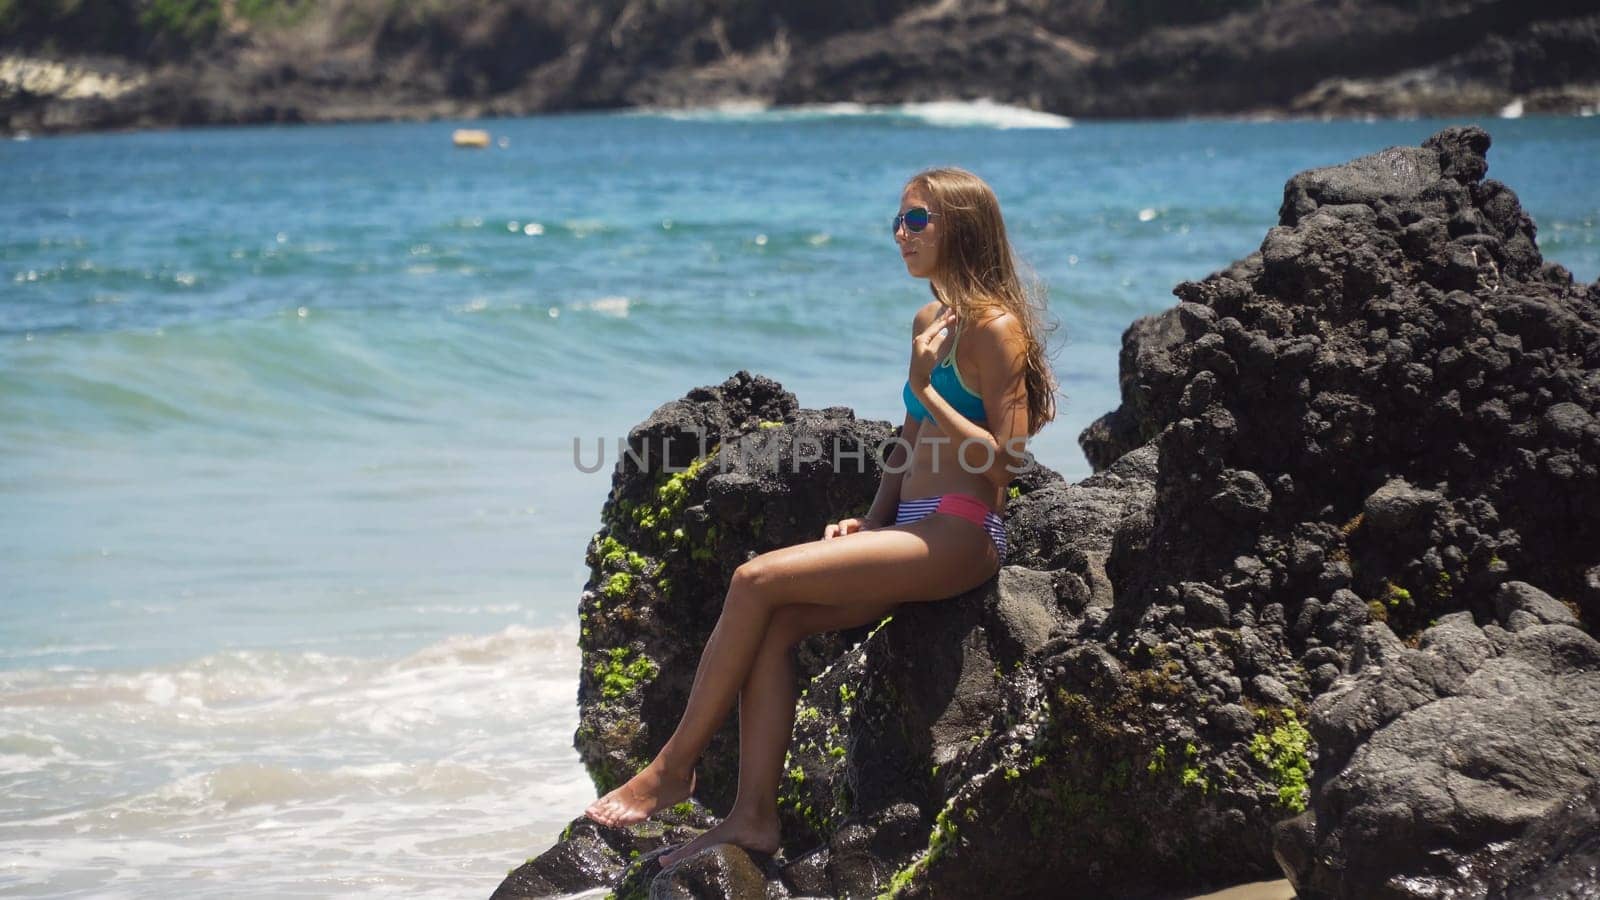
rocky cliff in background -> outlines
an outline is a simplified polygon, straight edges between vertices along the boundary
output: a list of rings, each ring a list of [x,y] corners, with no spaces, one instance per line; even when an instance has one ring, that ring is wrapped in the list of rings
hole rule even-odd
[[[1107,2],[1103,0],[928,0],[716,2],[712,0],[485,0],[473,3],[401,3],[394,0],[83,0],[0,6],[0,130],[45,132],[190,124],[486,116],[637,106],[697,106],[735,101],[780,104],[849,101],[883,103],[983,98],[1081,118],[1207,115],[1447,115],[1515,110],[1566,113],[1600,109],[1600,14],[1584,0],[1239,0]]]
[[[1538,254],[1534,225],[1507,186],[1486,178],[1489,135],[1467,127],[1291,179],[1260,250],[1202,281],[1178,285],[1179,304],[1128,327],[1121,362],[1122,403],[1080,438],[1097,473],[1073,485],[1043,466],[1013,482],[1006,564],[990,583],[943,602],[906,604],[874,626],[809,639],[799,650],[801,698],[780,798],[784,847],[764,868],[725,844],[661,870],[655,857],[732,805],[738,723],[731,719],[702,759],[700,794],[655,822],[614,830],[577,818],[556,846],[511,873],[494,897],[513,900],[616,884],[619,896],[684,897],[1134,897],[1288,875],[1303,899],[1595,896],[1600,756],[1600,543],[1600,284],[1583,286]],[[806,446],[805,435],[840,441],[844,456],[882,444],[889,424],[857,421],[847,409],[803,410],[774,382],[745,372],[662,407],[629,436],[645,463],[619,466],[589,554],[592,576],[584,592],[578,748],[602,792],[643,765],[672,729],[733,567],[760,550],[815,538],[825,522],[865,509],[877,480],[877,460],[839,470]]]

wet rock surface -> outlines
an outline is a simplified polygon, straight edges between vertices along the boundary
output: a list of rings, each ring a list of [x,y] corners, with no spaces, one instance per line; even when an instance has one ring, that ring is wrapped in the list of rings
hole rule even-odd
[[[1585,835],[1600,758],[1600,647],[1588,634],[1600,611],[1600,426],[1600,285],[1581,285],[1538,255],[1534,226],[1507,187],[1487,178],[1488,134],[1458,127],[1425,142],[1295,176],[1260,250],[1202,281],[1177,286],[1178,305],[1128,327],[1121,359],[1122,405],[1082,435],[1095,474],[1073,485],[1046,468],[1017,477],[1006,511],[1011,547],[998,576],[959,597],[903,606],[874,626],[809,639],[798,653],[802,694],[780,794],[784,846],[765,873],[768,896],[1062,896],[1144,896],[1289,875],[1302,897],[1528,896],[1548,885],[1593,885],[1593,839]],[[684,451],[689,473],[619,470],[588,560],[578,747],[602,791],[645,762],[671,730],[732,569],[750,553],[816,537],[825,522],[865,510],[878,480],[874,453],[860,470],[764,468],[738,435],[762,435],[781,451],[812,430],[869,447],[893,432],[841,410],[804,410],[770,380],[744,373],[657,410],[636,436],[714,432],[716,451]],[[705,813],[726,812],[737,764],[732,720],[700,767]],[[610,859],[587,831],[522,867],[551,884],[579,851]],[[661,889],[731,897],[704,875],[650,876]],[[731,884],[744,864],[719,858],[694,864]],[[628,894],[653,890],[635,866]]]
[[[1446,615],[1421,634],[1417,649],[1407,648],[1382,622],[1367,626],[1354,662],[1354,676],[1316,700],[1310,729],[1321,752],[1311,812],[1280,827],[1277,848],[1302,897],[1427,897],[1447,888],[1462,896],[1485,896],[1513,848],[1523,855],[1544,853],[1522,838],[1529,825],[1587,788],[1600,769],[1600,643],[1571,624],[1546,624],[1531,615],[1509,628],[1491,622],[1480,629],[1466,611]],[[1561,605],[1539,593],[1543,604]],[[1530,596],[1536,590],[1513,582]]]
[[[1524,832],[1510,852],[1501,857],[1487,879],[1493,900],[1534,900],[1558,897],[1583,898],[1600,896],[1600,779],[1595,779],[1583,790],[1557,805]]]
[[[511,872],[494,893],[493,900],[509,900],[526,897],[554,897],[616,884],[626,875],[648,868],[656,857],[710,827],[715,821],[703,807],[691,802],[664,811],[649,821],[624,829],[608,828],[581,816],[570,823],[555,846]]]

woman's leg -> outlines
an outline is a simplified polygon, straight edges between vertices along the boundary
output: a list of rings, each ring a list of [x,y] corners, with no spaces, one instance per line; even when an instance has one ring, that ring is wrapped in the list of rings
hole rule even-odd
[[[593,802],[585,814],[605,825],[620,826],[639,822],[663,808],[687,798],[692,790],[693,769],[704,749],[726,717],[738,690],[747,678],[771,617],[771,607],[755,597],[747,564],[735,572],[720,615],[700,657],[686,710],[673,734],[648,765],[630,781]]]
[[[740,740],[739,782],[735,803],[723,822],[660,858],[663,867],[704,847],[726,842],[765,852],[775,851],[780,844],[780,828],[776,800],[784,761],[792,736],[796,696],[792,649],[802,638],[815,633],[842,630],[881,620],[895,605],[865,606],[858,609],[806,603],[784,606],[775,613],[753,668],[739,694]]]
[[[723,611],[703,653],[688,703],[677,729],[646,770],[590,807],[590,816],[611,826],[635,822],[688,795],[686,775],[727,715],[740,687],[747,679],[776,609],[805,602],[855,612],[869,622],[865,614],[905,602],[943,599],[963,592],[992,577],[999,563],[995,548],[982,528],[957,516],[933,515],[916,522],[785,547],[761,555],[738,567],[725,600]]]
[[[770,826],[773,848],[777,842],[777,787],[785,755],[792,735],[796,697],[793,649],[800,636],[786,623],[786,612],[797,607],[784,607],[769,626],[766,638],[739,695],[739,777],[736,799],[728,818],[741,814],[755,826]]]

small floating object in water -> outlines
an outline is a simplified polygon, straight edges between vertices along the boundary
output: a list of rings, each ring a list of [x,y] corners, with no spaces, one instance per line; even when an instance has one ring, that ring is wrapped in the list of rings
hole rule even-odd
[[[472,129],[458,129],[453,132],[453,144],[458,147],[482,148],[489,146],[490,138],[488,131]]]

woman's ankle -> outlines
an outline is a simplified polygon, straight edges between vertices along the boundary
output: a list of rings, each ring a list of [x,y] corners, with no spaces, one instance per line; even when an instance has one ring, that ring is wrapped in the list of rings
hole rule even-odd
[[[779,815],[775,796],[771,801],[762,803],[754,803],[737,799],[727,815],[726,819],[744,823],[765,825],[779,823]]]
[[[664,756],[658,755],[650,764],[663,779],[684,782],[690,781],[693,776],[695,765],[692,761],[686,766],[672,761]]]

